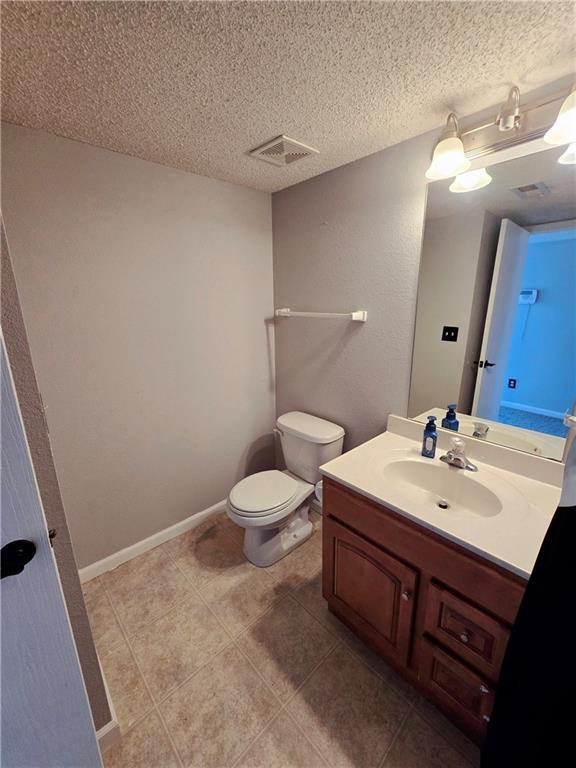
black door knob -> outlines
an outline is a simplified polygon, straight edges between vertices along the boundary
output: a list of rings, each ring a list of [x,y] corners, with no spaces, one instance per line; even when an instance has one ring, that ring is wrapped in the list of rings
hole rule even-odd
[[[492,363],[487,360],[486,360],[484,364],[484,367],[487,368],[493,367],[497,364],[493,363]]]
[[[1,579],[21,573],[24,569],[25,565],[32,560],[36,552],[36,545],[32,542],[28,540],[15,540],[2,547],[1,552]]]

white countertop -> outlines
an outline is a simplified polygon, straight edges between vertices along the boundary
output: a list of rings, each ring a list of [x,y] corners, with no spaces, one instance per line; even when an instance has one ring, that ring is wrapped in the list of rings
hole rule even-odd
[[[467,456],[478,466],[478,472],[450,468],[438,459],[450,445],[450,435],[440,429],[435,459],[421,457],[422,424],[391,415],[388,431],[320,467],[322,474],[524,578],[529,577],[545,534],[559,501],[563,465],[499,446],[484,446],[480,440],[465,438]],[[386,467],[397,461],[436,463],[446,471],[462,473],[461,482],[480,483],[497,494],[503,502],[502,512],[491,516],[470,512],[464,514],[439,508],[435,504],[413,495],[386,477]]]

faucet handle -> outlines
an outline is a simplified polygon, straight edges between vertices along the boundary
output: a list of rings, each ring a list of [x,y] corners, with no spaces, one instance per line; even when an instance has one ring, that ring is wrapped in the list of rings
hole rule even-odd
[[[465,442],[460,438],[451,438],[452,453],[456,455],[464,455],[465,451]]]

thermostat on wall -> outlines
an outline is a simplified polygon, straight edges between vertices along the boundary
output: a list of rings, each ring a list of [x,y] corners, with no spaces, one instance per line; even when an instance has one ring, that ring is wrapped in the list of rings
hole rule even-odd
[[[518,303],[521,304],[533,304],[537,301],[538,293],[538,289],[524,289],[520,291]]]

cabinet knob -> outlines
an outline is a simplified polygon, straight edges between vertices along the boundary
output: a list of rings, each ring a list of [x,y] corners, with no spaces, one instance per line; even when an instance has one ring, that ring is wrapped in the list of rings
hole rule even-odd
[[[482,694],[486,694],[490,693],[490,691],[488,687],[486,685],[482,684],[480,686],[480,691]]]
[[[482,718],[485,722],[489,723],[490,721],[490,716],[488,715],[483,715]]]
[[[406,601],[406,602],[410,600],[411,596],[411,592],[408,590],[404,590],[406,591],[403,591],[401,596],[402,600]]]
[[[468,632],[466,631],[465,631],[460,634],[460,640],[464,643],[468,643],[470,639],[470,636]]]

